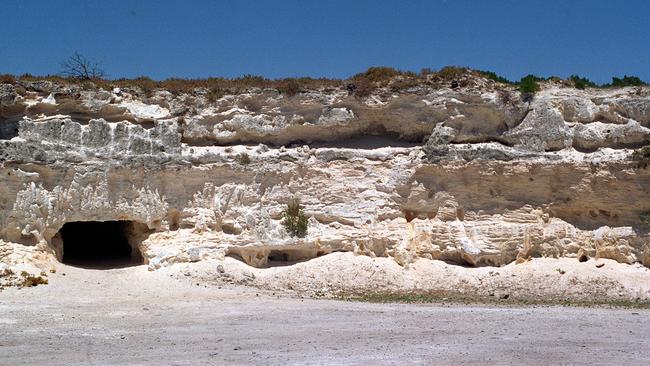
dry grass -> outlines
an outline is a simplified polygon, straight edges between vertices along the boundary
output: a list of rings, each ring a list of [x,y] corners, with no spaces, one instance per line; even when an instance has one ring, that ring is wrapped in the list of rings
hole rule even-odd
[[[261,76],[247,75],[237,78],[228,79],[228,78],[213,77],[202,79],[193,79],[173,78],[157,81],[145,76],[130,79],[124,78],[112,80],[102,79],[91,79],[83,82],[77,79],[58,76],[36,76],[25,74],[17,78],[22,81],[36,81],[45,80],[61,84],[80,84],[86,89],[95,89],[99,88],[110,89],[114,87],[127,88],[138,88],[147,95],[158,89],[165,90],[177,95],[182,94],[193,94],[199,89],[207,90],[208,98],[214,99],[229,93],[233,94],[240,93],[252,88],[272,88],[288,96],[294,95],[303,90],[326,88],[337,88],[343,85],[341,80],[324,78],[318,79],[304,77],[304,78],[267,79]],[[2,75],[3,79],[13,83],[14,77],[10,75]]]
[[[22,271],[21,274],[22,280],[20,284],[19,283],[20,287],[31,287],[39,285],[43,285],[48,284],[48,280],[45,278],[46,274],[42,272],[40,276],[36,276],[32,275],[25,271]]]
[[[166,90],[176,95],[185,94],[204,94],[209,101],[214,101],[226,94],[240,94],[253,88],[268,89],[274,89],[286,97],[290,97],[309,90],[329,90],[347,88],[350,93],[358,97],[365,97],[381,88],[385,88],[394,92],[401,92],[421,85],[436,86],[447,84],[452,81],[461,87],[466,86],[469,77],[480,77],[490,79],[500,83],[511,83],[506,79],[488,71],[473,70],[464,67],[448,66],[436,71],[428,68],[422,69],[419,74],[409,71],[398,70],[391,67],[378,66],[370,68],[347,79],[315,78],[306,77],[275,79],[268,79],[261,76],[251,75],[246,75],[236,78],[213,77],[198,79],[170,78],[158,81],[144,76],[128,79],[124,78],[111,80],[97,78],[84,81],[78,79],[59,76],[36,76],[25,74],[18,77],[10,75],[0,75],[0,82],[7,82],[47,80],[61,84],[75,84],[90,90],[99,88],[108,89],[115,87],[126,89],[130,88],[149,96],[157,89]]]
[[[5,83],[14,84],[16,80],[14,76],[9,74],[0,74],[0,83]]]
[[[422,84],[426,84],[430,73],[419,75],[410,71],[402,71],[389,67],[372,67],[345,80],[338,79],[301,77],[297,78],[269,79],[254,75],[247,75],[237,78],[228,78],[214,77],[198,79],[171,78],[159,81],[144,76],[128,79],[124,78],[112,80],[102,79],[92,79],[85,81],[56,75],[44,76],[34,76],[27,73],[16,78],[11,75],[2,76],[8,83],[16,80],[31,81],[46,80],[61,84],[79,84],[85,89],[110,89],[114,87],[139,89],[143,93],[148,96],[158,89],[166,90],[176,95],[183,94],[193,94],[198,90],[202,89],[208,100],[213,101],[224,95],[241,93],[252,88],[275,89],[285,96],[290,97],[307,90],[314,90],[323,89],[330,90],[352,85],[355,96],[363,97],[368,95],[379,88],[389,87],[393,91],[402,91]],[[468,71],[468,69],[455,67],[446,67],[437,72],[432,72],[437,78],[447,79]]]

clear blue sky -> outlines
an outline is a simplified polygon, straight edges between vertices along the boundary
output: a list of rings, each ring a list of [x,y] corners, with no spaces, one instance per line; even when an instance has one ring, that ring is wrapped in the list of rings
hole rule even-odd
[[[613,75],[632,74],[650,82],[650,0],[538,0],[466,0],[398,1],[386,0],[190,1],[158,0],[154,1],[82,0],[41,1],[0,0],[0,73],[54,74],[60,72],[60,64],[75,51],[99,61],[111,78],[145,75],[158,79],[175,76],[186,77],[261,75],[272,78],[294,76],[346,77],[377,64],[416,71],[424,67],[436,69],[446,65],[461,65],[494,71],[514,80],[526,74],[567,76],[575,72],[598,82],[609,82]]]

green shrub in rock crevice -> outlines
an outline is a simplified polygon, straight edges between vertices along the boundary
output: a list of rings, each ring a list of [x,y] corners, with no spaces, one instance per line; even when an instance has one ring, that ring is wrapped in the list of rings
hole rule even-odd
[[[647,145],[634,151],[631,157],[632,159],[633,160],[638,162],[637,167],[641,169],[645,169],[649,164],[650,166],[650,145]]]
[[[287,203],[287,208],[283,212],[283,225],[288,232],[291,236],[302,237],[306,236],[307,232],[308,224],[308,218],[303,212],[300,206],[300,201],[296,198],[294,198]]]

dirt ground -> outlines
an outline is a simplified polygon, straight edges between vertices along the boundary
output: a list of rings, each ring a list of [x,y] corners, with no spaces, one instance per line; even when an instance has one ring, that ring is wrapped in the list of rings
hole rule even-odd
[[[334,365],[451,364],[455,365],[516,364],[536,364],[645,365],[650,357],[650,310],[630,308],[432,304],[382,304],[303,298],[295,292],[256,289],[238,283],[254,277],[259,283],[297,274],[301,266],[280,267],[264,271],[251,269],[249,274],[224,276],[241,265],[227,259],[219,269],[215,262],[178,265],[151,272],[144,266],[105,270],[89,270],[57,264],[55,274],[48,274],[49,285],[22,289],[8,288],[0,292],[0,365],[211,365],[215,364]],[[207,281],[210,266],[228,280]],[[558,266],[571,270],[561,262],[553,262],[551,272]],[[335,275],[328,282],[338,281]],[[325,262],[311,264],[324,266]]]

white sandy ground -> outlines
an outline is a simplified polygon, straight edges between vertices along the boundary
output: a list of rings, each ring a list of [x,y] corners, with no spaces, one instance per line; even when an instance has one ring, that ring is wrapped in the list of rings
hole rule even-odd
[[[576,260],[537,259],[523,264],[494,268],[465,268],[436,261],[420,261],[405,271],[389,260],[337,253],[294,265],[264,269],[251,268],[234,259],[176,265],[151,272],[144,266],[105,270],[91,270],[56,264],[56,273],[48,275],[49,285],[23,289],[9,288],[0,292],[0,365],[161,365],[264,364],[277,365],[316,364],[321,365],[460,364],[536,364],[645,365],[650,357],[650,310],[633,308],[435,304],[377,304],[306,298],[305,294],[326,295],[346,289],[387,290],[417,286],[421,288],[454,290],[458,292],[494,292],[496,301],[506,293],[513,299],[555,294],[557,298],[576,296],[576,291],[586,291],[628,297],[632,290],[648,299],[650,270],[603,260],[580,263]],[[298,291],[275,290],[289,285]],[[240,284],[263,286],[266,290]]]

